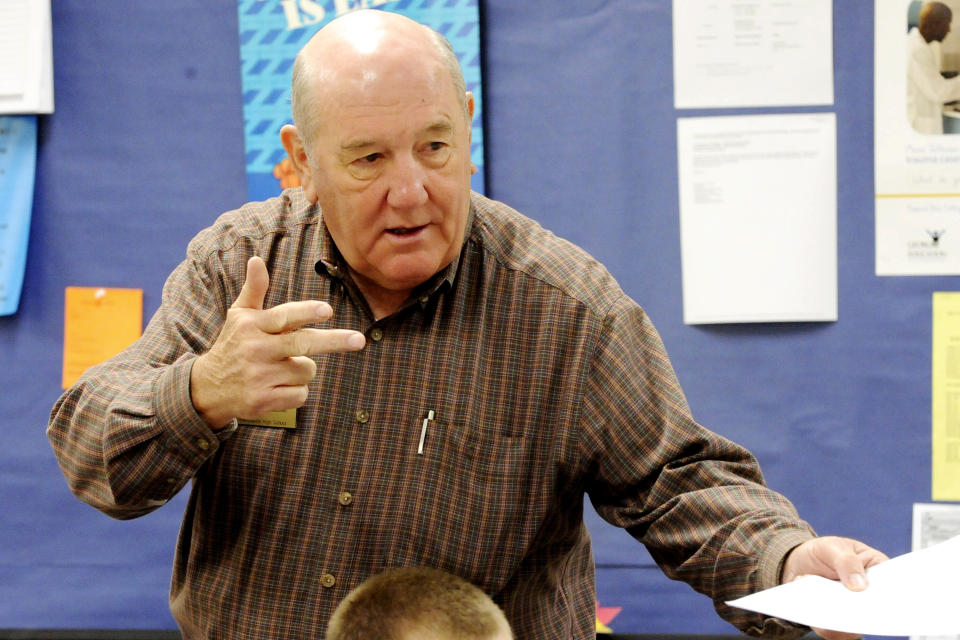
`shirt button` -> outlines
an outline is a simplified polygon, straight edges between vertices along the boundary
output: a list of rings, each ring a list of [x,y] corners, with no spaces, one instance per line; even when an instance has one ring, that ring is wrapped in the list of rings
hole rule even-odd
[[[373,341],[378,342],[383,338],[383,333],[382,329],[378,327],[371,330],[370,336]]]
[[[419,298],[419,303],[420,301],[421,305],[426,305],[429,301],[429,296],[425,295]]]
[[[177,479],[173,477],[170,477],[166,478],[166,483],[169,485],[173,485],[177,483]]]
[[[344,491],[339,494],[338,498],[338,502],[343,506],[349,506],[352,502],[353,498],[352,493]]]
[[[355,415],[356,419],[359,423],[365,423],[369,420],[369,415],[367,411],[363,410],[358,410]]]
[[[333,587],[336,583],[336,579],[332,574],[326,573],[321,576],[320,581],[323,587],[328,588]]]
[[[196,442],[197,446],[202,450],[205,451],[210,448],[210,444],[207,440],[202,438],[198,438]]]

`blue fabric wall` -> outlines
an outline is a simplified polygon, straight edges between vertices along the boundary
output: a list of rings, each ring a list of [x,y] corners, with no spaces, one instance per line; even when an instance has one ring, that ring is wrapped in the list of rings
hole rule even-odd
[[[956,287],[956,277],[876,278],[873,263],[873,3],[840,1],[834,10],[836,105],[813,110],[837,112],[839,191],[839,321],[834,323],[690,327],[682,323],[675,124],[678,113],[672,106],[671,9],[669,0],[488,0],[484,2],[487,193],[514,206],[596,255],[649,312],[660,330],[698,421],[754,450],[772,486],[788,495],[818,531],[858,537],[894,555],[909,550],[911,504],[930,498],[930,293]],[[171,628],[166,598],[172,556],[185,494],[152,515],[130,522],[113,521],[75,500],[67,490],[44,435],[48,412],[59,394],[64,286],[142,287],[147,317],[157,308],[162,281],[183,255],[188,239],[221,212],[244,202],[246,191],[235,2],[196,0],[56,0],[53,4],[56,114],[41,118],[33,226],[20,313],[0,319],[0,508],[0,627]],[[714,616],[709,600],[662,576],[639,545],[592,515],[601,605],[624,609],[609,625],[618,632],[728,633],[734,630]]]

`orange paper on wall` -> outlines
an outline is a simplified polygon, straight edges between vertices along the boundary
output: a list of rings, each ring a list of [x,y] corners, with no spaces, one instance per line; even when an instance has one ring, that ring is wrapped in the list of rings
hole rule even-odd
[[[62,387],[66,389],[74,383],[86,369],[117,354],[139,338],[142,331],[142,290],[136,289],[82,287],[67,287],[65,291],[65,320]]]

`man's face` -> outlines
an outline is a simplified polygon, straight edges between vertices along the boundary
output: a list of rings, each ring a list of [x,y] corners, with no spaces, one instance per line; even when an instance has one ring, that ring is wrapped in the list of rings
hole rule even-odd
[[[343,75],[322,84],[313,141],[305,141],[310,158],[309,179],[303,183],[307,197],[320,203],[324,222],[362,288],[406,292],[435,275],[455,258],[462,244],[469,207],[470,175],[470,125],[447,69],[440,64],[421,64],[399,55],[361,74]],[[473,110],[472,96],[468,96],[470,118]]]

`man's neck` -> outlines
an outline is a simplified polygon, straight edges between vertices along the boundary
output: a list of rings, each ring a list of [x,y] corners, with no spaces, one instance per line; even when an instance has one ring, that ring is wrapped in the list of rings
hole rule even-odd
[[[354,282],[370,308],[373,315],[376,320],[389,316],[397,311],[409,297],[412,289],[398,291],[384,288],[378,285],[371,280],[351,271]]]

